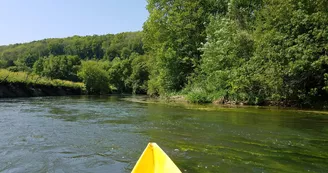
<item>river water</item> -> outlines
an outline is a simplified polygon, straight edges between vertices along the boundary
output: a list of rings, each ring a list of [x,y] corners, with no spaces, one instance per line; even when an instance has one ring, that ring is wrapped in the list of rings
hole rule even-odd
[[[210,109],[200,106],[195,109],[189,106],[157,103],[140,103],[128,101],[119,97],[98,97],[76,96],[74,97],[55,97],[33,98],[5,99],[0,100],[0,172],[17,173],[23,172],[40,173],[52,172],[59,173],[69,172],[116,173],[130,172],[149,141],[156,142],[172,159],[183,172],[197,173],[218,172],[252,172],[256,173],[277,172],[297,173],[302,172],[328,172],[328,114],[288,110],[249,108],[226,108]]]

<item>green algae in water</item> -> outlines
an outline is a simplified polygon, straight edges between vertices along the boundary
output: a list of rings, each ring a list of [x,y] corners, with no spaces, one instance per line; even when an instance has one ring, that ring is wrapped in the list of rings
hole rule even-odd
[[[4,172],[8,172],[26,167],[25,172],[51,172],[56,169],[65,172],[130,172],[146,146],[148,142],[156,142],[173,160],[182,171],[192,173],[223,172],[253,172],[257,173],[268,172],[320,172],[325,173],[328,169],[328,117],[325,113],[313,111],[284,110],[271,108],[264,108],[244,107],[240,108],[226,107],[209,107],[202,105],[185,105],[170,103],[129,102],[115,97],[53,97],[21,100],[17,102],[13,99],[0,105],[0,134],[2,138],[0,145],[2,160],[0,170]]]

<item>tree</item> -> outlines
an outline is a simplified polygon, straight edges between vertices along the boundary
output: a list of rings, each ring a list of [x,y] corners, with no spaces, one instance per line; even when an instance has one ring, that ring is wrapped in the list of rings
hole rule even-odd
[[[111,66],[109,70],[108,69],[109,79],[109,83],[115,87],[119,93],[129,92],[131,93],[132,88],[129,84],[129,81],[128,81],[131,74],[131,63],[130,59],[125,59],[121,60],[120,58],[116,58],[111,62]]]
[[[112,60],[117,57],[119,57],[123,59],[127,59],[133,53],[144,54],[142,41],[142,36],[143,36],[142,32],[123,32],[125,33],[120,33],[112,37],[111,40],[103,43],[103,47],[105,54],[105,59]]]
[[[33,53],[28,53],[24,55],[22,55],[16,62],[15,60],[15,65],[18,66],[22,68],[26,67],[28,68],[32,68],[34,64],[38,59],[38,56],[36,55],[31,54]]]
[[[158,0],[149,0],[147,7],[150,15],[144,25],[144,43],[146,50],[150,51],[151,57],[154,64],[158,65],[158,68],[152,69],[149,84],[149,94],[155,94],[159,91],[162,94],[182,89],[189,77],[193,72],[199,61],[201,52],[198,49],[205,40],[205,29],[210,15],[217,13],[226,13],[227,4],[225,0]]]
[[[282,100],[293,101],[297,101],[298,104],[309,105],[323,101],[327,98],[327,91],[323,89],[326,86],[325,81],[325,77],[328,72],[327,50],[328,46],[328,20],[327,1],[316,0],[312,1],[304,0],[300,1],[292,0],[265,0],[265,6],[260,12],[257,18],[255,35],[256,49],[254,60],[258,67],[264,67],[256,73],[264,75],[268,73],[268,68],[274,75],[268,75],[264,81],[269,84],[272,91],[271,96],[278,95]]]
[[[229,2],[227,15],[219,15],[212,17],[210,22],[206,29],[207,33],[207,41],[200,49],[203,53],[197,75],[194,77],[193,81],[188,88],[193,95],[207,102],[217,99],[236,101],[251,103],[259,103],[259,97],[249,84],[252,83],[251,77],[251,73],[248,62],[252,57],[254,52],[254,40],[252,36],[253,30],[253,24],[255,20],[255,15],[258,9],[260,9],[262,2],[261,0],[256,1],[240,0],[230,0]],[[206,98],[204,97],[199,97],[196,95],[210,95]]]
[[[33,67],[33,71],[37,74],[48,77],[54,79],[61,79],[65,80],[78,81],[77,74],[78,68],[81,63],[80,59],[76,56],[65,55],[57,56],[50,55],[49,57],[41,58],[37,61],[35,63]]]
[[[64,45],[62,44],[62,40],[56,39],[49,39],[48,42],[48,49],[49,53],[56,56],[57,55],[63,55],[64,53]]]
[[[110,90],[109,85],[109,77],[106,70],[109,66],[105,63],[97,61],[83,61],[82,64],[81,68],[78,73],[78,75],[83,81],[86,87],[87,92],[90,94],[108,94]]]
[[[34,73],[39,75],[44,76],[43,69],[44,71],[44,65],[43,67],[44,62],[44,58],[40,58],[34,63],[33,67],[33,71]]]
[[[142,32],[127,32],[121,33],[115,35],[111,34],[103,35],[83,36],[76,36],[60,39],[57,38],[40,40],[22,44],[17,44],[5,46],[0,46],[0,55],[1,67],[6,68],[12,66],[20,66],[14,69],[25,69],[30,70],[33,66],[34,62],[41,58],[46,57],[50,55],[58,56],[63,55],[71,55],[78,56],[81,60],[98,59],[106,59],[111,60],[117,57],[121,57],[127,58],[133,53],[144,54],[142,39]]]
[[[147,61],[148,63],[148,59],[147,55],[139,55],[135,53],[131,55],[130,58],[132,60],[131,65],[131,69],[132,71],[130,76],[128,80],[128,82],[132,89],[132,93],[135,94],[143,94],[147,93],[147,82],[149,79],[149,71]]]

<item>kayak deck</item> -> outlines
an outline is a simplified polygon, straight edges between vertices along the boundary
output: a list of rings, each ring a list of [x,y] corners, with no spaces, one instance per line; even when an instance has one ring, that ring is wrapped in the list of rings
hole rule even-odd
[[[174,163],[159,146],[155,143],[149,143],[148,145],[137,162],[133,170],[132,169],[132,173],[182,173],[179,169]]]

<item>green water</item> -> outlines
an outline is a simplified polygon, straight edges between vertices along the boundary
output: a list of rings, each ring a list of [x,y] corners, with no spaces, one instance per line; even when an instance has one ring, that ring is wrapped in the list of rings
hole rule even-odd
[[[191,109],[187,106],[147,103],[136,103],[117,97],[84,97],[61,97],[6,99],[0,100],[0,172],[45,172],[54,172],[58,173],[71,172],[104,172],[130,172],[138,158],[149,141],[157,142],[183,172],[197,173],[216,172],[253,172],[257,173],[276,172],[320,172],[324,173],[328,172],[328,115],[325,114],[285,110],[250,108],[225,108],[202,110]],[[208,109],[200,106],[201,109]]]

